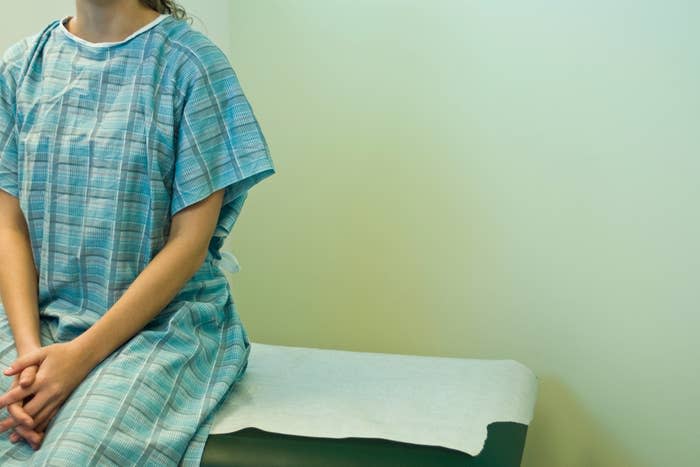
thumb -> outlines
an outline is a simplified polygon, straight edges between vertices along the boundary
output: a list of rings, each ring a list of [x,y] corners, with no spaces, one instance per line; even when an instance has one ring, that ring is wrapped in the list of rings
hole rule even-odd
[[[37,371],[37,366],[31,365],[20,372],[19,377],[19,382],[22,387],[27,387],[31,385],[34,381],[35,376]]]
[[[44,352],[40,349],[26,354],[18,358],[11,364],[9,368],[4,370],[3,373],[7,376],[15,375],[19,373],[26,368],[33,365],[40,365],[44,357]]]

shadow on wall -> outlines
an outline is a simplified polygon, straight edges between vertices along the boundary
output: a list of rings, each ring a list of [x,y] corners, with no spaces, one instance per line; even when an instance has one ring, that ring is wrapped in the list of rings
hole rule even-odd
[[[539,383],[538,397],[533,420],[528,429],[522,467],[644,467],[648,466],[628,452],[621,450],[610,436],[608,431],[598,424],[574,396],[570,389],[554,377],[538,375]]]

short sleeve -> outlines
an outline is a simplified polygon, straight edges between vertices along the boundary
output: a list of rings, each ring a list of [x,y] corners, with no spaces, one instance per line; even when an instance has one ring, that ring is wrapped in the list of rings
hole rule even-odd
[[[188,81],[176,134],[174,174],[170,214],[174,215],[182,209],[204,199],[219,189],[225,189],[222,207],[212,242],[213,250],[217,251],[230,231],[251,188],[276,172],[267,143],[255,115],[227,58],[217,46],[205,47],[192,63],[194,71]]]
[[[10,71],[10,65],[3,56],[0,60],[0,189],[18,198],[18,162],[16,128],[15,119],[15,83]]]

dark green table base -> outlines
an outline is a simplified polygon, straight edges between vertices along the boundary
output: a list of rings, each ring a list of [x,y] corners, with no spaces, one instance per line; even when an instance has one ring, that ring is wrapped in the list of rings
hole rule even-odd
[[[231,433],[210,435],[204,450],[202,461],[202,467],[221,467],[225,466],[246,467],[384,467],[392,466],[409,467],[520,467],[528,425],[511,422],[494,422],[488,426],[488,436],[483,450],[478,456],[474,457],[463,452],[442,447],[419,445],[376,438],[321,438],[273,433],[254,428],[248,428]]]

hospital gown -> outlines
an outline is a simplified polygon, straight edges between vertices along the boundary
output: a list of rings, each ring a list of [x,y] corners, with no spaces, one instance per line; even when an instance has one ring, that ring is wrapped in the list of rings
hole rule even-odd
[[[173,215],[220,189],[225,189],[223,205],[204,263],[167,306],[147,326],[95,367],[65,402],[49,426],[41,448],[35,452],[26,442],[10,443],[7,432],[0,434],[0,465],[199,465],[214,414],[246,368],[251,345],[235,306],[227,278],[221,268],[222,246],[236,221],[251,187],[275,173],[266,141],[227,57],[212,41],[182,20],[163,14],[122,41],[92,43],[70,33],[63,23],[69,16],[52,21],[40,32],[19,40],[5,50],[0,61],[0,189],[18,198],[29,228],[33,256],[38,273],[38,296],[42,345],[72,340],[99,319],[120,297],[165,244]],[[17,356],[4,308],[0,309],[0,368],[6,368]],[[7,391],[14,378],[0,375],[0,391]]]

